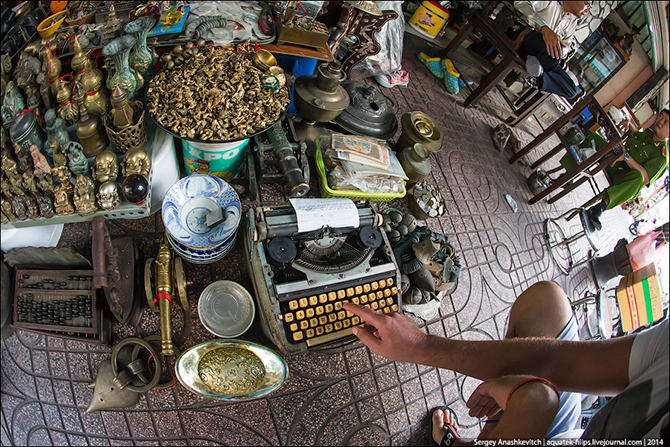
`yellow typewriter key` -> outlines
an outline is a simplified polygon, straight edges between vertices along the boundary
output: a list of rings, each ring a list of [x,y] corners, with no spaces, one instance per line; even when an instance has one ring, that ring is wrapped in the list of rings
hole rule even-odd
[[[317,335],[322,335],[324,332],[324,328],[321,326],[317,326],[315,330]]]
[[[351,287],[346,289],[346,293],[347,297],[351,297],[355,295],[355,293],[354,288]]]
[[[386,304],[385,300],[382,299],[377,302],[379,307],[382,308],[386,306]]]
[[[352,303],[359,305],[360,303],[360,301],[358,297],[355,297],[351,299]]]
[[[316,314],[317,315],[322,315],[324,313],[324,309],[323,306],[318,306],[315,308]]]
[[[290,330],[293,332],[297,331],[298,329],[298,327],[297,323],[292,323],[290,326]]]
[[[297,300],[293,300],[289,302],[289,309],[294,310],[298,309],[298,302]]]
[[[370,305],[370,307],[371,309],[376,310],[378,309],[378,305],[377,302],[372,302]]]
[[[300,329],[304,330],[308,328],[309,326],[309,324],[307,320],[304,320],[300,322]]]
[[[346,328],[350,327],[351,323],[349,319],[347,319],[342,321],[343,327]]]
[[[323,315],[319,317],[319,323],[322,325],[326,324],[328,322],[328,318],[324,315]]]
[[[345,290],[338,290],[337,293],[337,297],[340,299],[344,299],[346,297],[346,293]]]
[[[380,290],[376,292],[376,295],[377,299],[381,299],[385,296],[384,295],[383,291]]]
[[[376,298],[376,294],[373,292],[368,295],[369,299],[370,302],[374,301]]]
[[[389,297],[392,293],[390,289],[384,289],[383,293],[385,297]]]
[[[392,310],[388,307],[385,307],[383,310],[383,311],[385,314],[389,314],[391,311]]]
[[[364,284],[363,286],[363,290],[366,294],[367,293],[370,291],[370,285],[368,284]]]
[[[294,341],[299,341],[303,339],[303,335],[302,331],[298,331],[298,332],[293,333],[293,337]]]
[[[296,319],[301,320],[305,318],[305,314],[303,310],[299,310],[297,311],[296,312]]]
[[[340,301],[338,301],[334,303],[334,308],[337,312],[338,311],[342,309],[342,302]]]
[[[348,311],[346,311],[346,316],[349,318],[353,316],[354,314],[352,312]]]
[[[342,329],[342,322],[338,321],[337,320],[334,324],[334,328],[337,332],[338,331]]]
[[[332,313],[328,315],[328,319],[331,323],[337,320],[337,314],[333,313]]]
[[[329,301],[335,301],[337,298],[337,293],[333,291],[328,293],[328,297]]]
[[[342,310],[337,313],[337,318],[340,320],[342,320],[346,318],[346,314],[344,310]]]
[[[391,306],[392,305],[394,301],[393,302],[393,298],[390,297],[386,299],[386,301],[387,305]]]
[[[325,332],[328,333],[332,332],[333,330],[333,325],[331,324],[326,324],[324,328]]]
[[[327,302],[328,301],[328,297],[327,294],[320,294],[319,297],[319,303],[323,304]]]
[[[363,293],[363,289],[362,286],[358,285],[360,286],[355,286],[355,294],[357,295],[361,295],[359,294]]]
[[[333,304],[329,303],[325,305],[325,309],[326,313],[331,313],[333,310]]]
[[[360,300],[361,304],[366,304],[368,302],[368,298],[367,295],[363,294],[365,295],[361,295]]]
[[[397,295],[398,293],[398,291],[397,287],[393,286],[391,290],[392,294]]]
[[[385,288],[387,284],[386,281],[387,280],[381,279],[383,280],[379,280],[378,283],[380,288]]]
[[[355,316],[351,319],[351,323],[354,325],[355,325],[359,324],[360,320],[361,319],[357,316]]]
[[[398,306],[397,304],[393,304],[391,307],[391,310],[395,312],[399,311],[398,310]]]
[[[389,287],[393,286],[394,282],[393,278],[388,278],[387,277],[386,282],[387,287]]]
[[[314,316],[314,309],[310,308],[309,308],[305,310],[305,314],[307,318],[310,318]]]
[[[284,321],[288,323],[291,323],[294,319],[294,315],[290,312],[289,312],[284,315]]]
[[[302,308],[304,308],[308,306],[308,299],[304,297],[299,299],[299,306]]]
[[[309,297],[309,304],[313,306],[314,306],[318,303],[318,299],[316,295]]]
[[[374,282],[371,282],[370,286],[373,291],[376,291],[379,287],[378,282],[376,281],[372,281]]]
[[[309,338],[314,337],[315,333],[314,329],[310,329],[312,328],[306,330],[306,337]]]
[[[316,327],[318,324],[318,319],[316,318],[311,318],[309,322],[311,328],[312,327]]]

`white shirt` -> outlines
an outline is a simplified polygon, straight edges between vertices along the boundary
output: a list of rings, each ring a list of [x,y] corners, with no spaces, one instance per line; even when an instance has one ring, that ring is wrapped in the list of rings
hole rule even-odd
[[[518,10],[527,18],[531,26],[540,32],[541,26],[547,26],[562,39],[568,48],[563,48],[564,52],[572,46],[577,25],[578,17],[571,13],[565,13],[563,6],[563,2],[555,1],[515,1],[514,6]]]

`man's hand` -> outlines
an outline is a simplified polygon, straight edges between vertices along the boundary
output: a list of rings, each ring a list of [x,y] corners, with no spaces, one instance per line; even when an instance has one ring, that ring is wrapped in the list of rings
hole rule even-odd
[[[543,26],[541,29],[542,36],[547,48],[547,51],[550,56],[556,59],[561,59],[562,55],[562,47],[567,46],[561,38],[552,30],[547,26]]]
[[[466,406],[470,408],[469,415],[476,418],[489,417],[493,416],[501,410],[506,410],[506,401],[510,392],[516,385],[525,380],[534,377],[527,375],[508,375],[502,377],[485,381],[478,386],[467,401]]]
[[[418,354],[425,350],[428,342],[428,335],[420,330],[410,319],[398,313],[384,314],[377,313],[369,308],[351,303],[345,303],[342,308],[355,314],[366,322],[364,327],[354,327],[352,331],[366,346],[375,353],[388,359],[395,361],[416,362]]]

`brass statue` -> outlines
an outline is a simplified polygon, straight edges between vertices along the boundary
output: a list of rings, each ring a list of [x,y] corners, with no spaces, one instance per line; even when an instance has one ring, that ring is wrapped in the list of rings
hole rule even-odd
[[[66,127],[64,120],[56,115],[56,111],[50,108],[45,114],[45,120],[47,135],[47,141],[51,141],[56,140],[59,144],[59,148],[64,151],[71,139]]]
[[[0,212],[0,222],[3,224],[5,224],[9,223],[9,219],[8,218],[4,213],[5,212]]]
[[[37,197],[39,194],[35,176],[31,167],[23,173],[23,185],[25,189]]]
[[[51,86],[47,80],[47,76],[43,70],[37,75],[36,82],[39,86],[39,90],[42,100],[44,104],[45,108],[50,109],[56,105],[56,103],[51,92]]]
[[[27,217],[25,211],[23,197],[15,196],[11,201],[12,210],[14,214],[20,220],[26,220]]]
[[[87,158],[83,155],[83,148],[78,142],[70,141],[65,149],[69,159],[69,167],[73,174],[78,175],[82,175],[89,176],[89,167]]]
[[[3,216],[7,218],[9,222],[16,222],[17,218],[15,214],[13,213],[12,208],[11,202],[10,200],[5,198],[6,197],[2,197],[0,200],[0,209],[2,210]],[[2,222],[5,223],[7,222]]]
[[[16,188],[20,188],[22,181],[21,175],[18,172],[17,166],[15,161],[11,157],[8,153],[2,153],[2,169],[12,185]]]
[[[170,323],[170,302],[172,293],[173,275],[172,277],[174,256],[172,250],[166,238],[163,236],[154,264],[154,290],[156,294],[155,300],[159,300],[160,316],[160,321],[162,337],[161,346],[163,354],[170,356],[174,354]]]
[[[95,196],[95,185],[91,179],[80,174],[79,173],[75,186],[74,199],[74,203],[77,213],[81,216],[87,216],[93,214],[97,211]]]
[[[4,178],[3,177],[0,181],[0,189],[3,195],[10,198],[14,196],[15,195],[11,184],[8,179]]]
[[[12,67],[11,58],[9,54],[3,54],[0,58],[0,98],[4,98],[4,96],[7,84],[10,82],[10,74]]]
[[[119,189],[118,185],[113,181],[109,181],[102,184],[99,188],[98,195],[97,193],[98,200],[98,204],[100,208],[106,211],[113,210],[120,204]]]
[[[26,209],[26,214],[30,220],[35,220],[40,217],[38,205],[34,198],[30,195],[26,195],[24,200]]]
[[[55,166],[52,170],[52,177],[58,181],[65,190],[68,196],[68,197],[72,197],[74,192],[74,185],[70,182],[73,175],[69,168],[67,166],[67,161],[66,156],[60,153],[54,154],[54,164]]]
[[[18,166],[21,171],[25,171],[32,166],[30,154],[28,148],[24,146],[14,143],[14,151],[16,155],[18,162]]]
[[[138,174],[148,179],[151,168],[151,158],[147,152],[143,149],[132,149],[125,154],[122,163],[122,173],[125,178],[133,174]]]
[[[53,194],[53,183],[51,174],[43,174],[39,176],[36,176],[39,188],[46,193]]]
[[[65,186],[62,184],[55,187],[54,193],[55,201],[54,199],[55,210],[57,214],[62,216],[66,215],[70,215],[74,213],[74,207],[69,197],[68,191],[67,191]]]
[[[54,216],[54,211],[52,202],[48,196],[44,195],[45,196],[38,196],[38,203],[40,210],[40,215],[43,217],[48,219]]]
[[[109,151],[104,151],[96,156],[92,172],[92,176],[98,183],[113,182],[118,178],[118,174],[119,168],[116,154]]]
[[[26,108],[25,102],[15,82],[13,81],[9,81],[6,86],[4,95],[3,96],[1,111],[3,127],[10,128],[19,115],[20,112]]]

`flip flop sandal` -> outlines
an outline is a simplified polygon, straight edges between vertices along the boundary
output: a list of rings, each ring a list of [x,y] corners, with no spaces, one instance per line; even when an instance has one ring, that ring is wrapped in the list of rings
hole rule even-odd
[[[452,62],[448,59],[444,59],[441,63],[444,74],[444,80],[445,86],[448,92],[452,94],[459,94],[459,83],[458,83],[460,75],[458,71],[455,68]]]
[[[429,58],[426,54],[422,52],[417,55],[418,59],[430,70],[433,75],[440,79],[444,79],[444,74],[441,63],[440,58]]]
[[[430,414],[431,421],[430,444],[432,446],[444,447],[448,447],[452,445],[458,437],[457,431],[453,426],[449,424],[445,425],[447,432],[443,437],[440,444],[436,443],[432,436],[433,428],[433,416],[436,410],[441,410],[444,412],[448,412],[452,414],[456,420],[456,424],[458,425],[458,419],[456,414],[449,407],[445,406],[441,406],[433,409]]]

